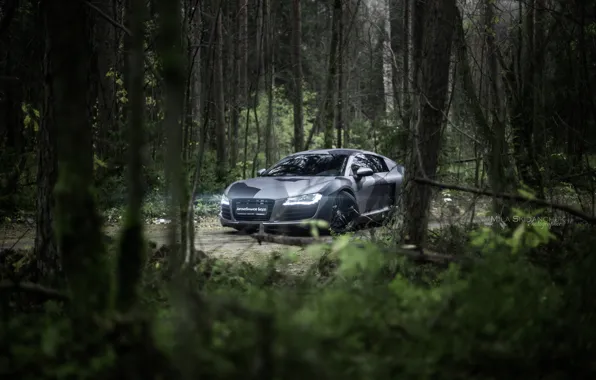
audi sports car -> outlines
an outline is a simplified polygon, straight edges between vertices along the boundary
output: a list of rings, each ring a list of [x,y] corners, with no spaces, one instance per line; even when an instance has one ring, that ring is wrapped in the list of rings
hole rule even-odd
[[[268,169],[258,170],[258,177],[235,182],[226,188],[221,200],[220,223],[225,227],[230,227],[240,230],[255,230],[262,223],[266,229],[277,229],[304,226],[306,221],[315,220],[323,220],[329,223],[329,230],[339,233],[346,232],[365,222],[382,222],[397,203],[404,176],[404,167],[388,158],[372,152],[352,149],[328,149],[299,152],[286,157]]]

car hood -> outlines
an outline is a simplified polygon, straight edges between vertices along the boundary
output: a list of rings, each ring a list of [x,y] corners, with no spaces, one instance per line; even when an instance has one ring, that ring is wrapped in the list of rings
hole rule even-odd
[[[225,194],[230,198],[251,198],[274,199],[282,199],[310,193],[315,193],[323,191],[326,186],[333,181],[336,177],[259,177],[236,182],[229,186]]]

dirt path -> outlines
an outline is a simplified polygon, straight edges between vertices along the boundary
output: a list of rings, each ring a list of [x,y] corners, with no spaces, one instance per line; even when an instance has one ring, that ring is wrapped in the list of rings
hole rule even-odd
[[[304,264],[314,259],[303,248],[266,242],[260,244],[251,237],[229,228],[222,228],[217,217],[204,217],[197,225],[195,246],[211,256],[228,261],[242,261],[257,264],[274,252],[292,252],[298,261]],[[33,226],[28,227],[22,224],[11,224],[0,227],[0,250],[9,248],[26,249],[34,247],[35,230]],[[459,205],[458,217],[448,211],[452,204],[437,202],[431,209],[431,221],[429,225],[429,229],[436,229],[450,223],[458,224],[469,220],[469,206],[463,207]],[[160,246],[168,243],[167,233],[169,225],[165,224],[149,224],[145,226],[145,236]],[[104,231],[110,236],[115,237],[119,234],[118,226],[107,226]],[[371,230],[363,230],[356,233],[362,236],[370,235]],[[485,218],[476,217],[476,222],[486,222]],[[158,223],[161,221],[156,219],[152,223]],[[332,240],[329,236],[325,240]]]
[[[288,246],[277,244],[264,242],[260,245],[251,237],[236,231],[230,228],[224,228],[219,226],[211,220],[210,223],[206,223],[197,228],[196,244],[197,248],[209,253],[217,255],[243,255],[248,252],[258,252],[263,253],[276,251],[286,249]],[[9,226],[0,227],[0,250],[10,248],[23,249],[32,248],[34,244],[35,234],[35,228],[22,225],[11,225]],[[159,246],[167,243],[167,224],[146,225],[145,233],[149,240],[154,241]],[[111,226],[106,228],[106,233],[111,236],[117,236],[119,228]],[[435,221],[430,223],[429,228],[434,229],[439,228],[443,223]],[[359,233],[365,234],[369,232],[365,230]]]

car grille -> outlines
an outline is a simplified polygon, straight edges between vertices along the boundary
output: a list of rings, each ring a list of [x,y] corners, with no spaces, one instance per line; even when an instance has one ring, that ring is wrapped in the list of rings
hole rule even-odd
[[[233,199],[232,202],[232,206],[234,217],[237,221],[267,221],[270,219],[273,208],[275,201],[270,199]],[[242,215],[237,213],[236,208],[239,205],[249,207],[266,206],[268,211],[263,215]]]
[[[285,207],[281,216],[280,215],[279,221],[295,221],[312,218],[315,214],[318,208],[318,204],[310,206],[289,206]]]
[[[227,220],[231,220],[231,213],[230,206],[228,205],[222,205],[221,208],[221,217]]]

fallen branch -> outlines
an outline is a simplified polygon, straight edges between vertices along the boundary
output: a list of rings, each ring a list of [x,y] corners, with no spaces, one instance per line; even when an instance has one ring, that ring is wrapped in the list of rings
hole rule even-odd
[[[260,244],[263,242],[273,243],[285,245],[304,247],[316,243],[328,243],[331,241],[329,239],[325,239],[310,237],[301,237],[293,236],[277,235],[262,233],[257,233],[249,236],[255,239]]]
[[[28,293],[41,295],[48,299],[51,299],[63,301],[67,301],[69,298],[67,295],[57,290],[45,287],[41,285],[29,282],[16,282],[8,280],[0,281],[0,292],[7,291],[19,291]]]
[[[587,214],[573,207],[566,205],[556,204],[542,199],[534,198],[529,198],[525,196],[514,194],[497,193],[489,191],[455,185],[446,184],[423,178],[415,178],[412,180],[422,185],[423,184],[442,189],[461,191],[478,195],[493,197],[501,199],[519,202],[525,202],[533,204],[537,206],[548,207],[557,210],[562,211],[581,219],[592,225],[596,225],[596,217]]]

